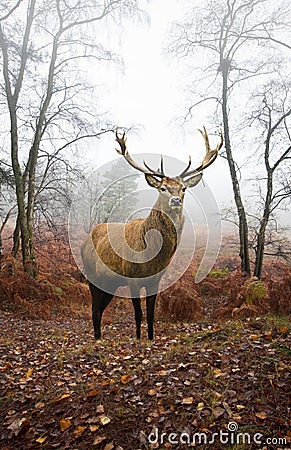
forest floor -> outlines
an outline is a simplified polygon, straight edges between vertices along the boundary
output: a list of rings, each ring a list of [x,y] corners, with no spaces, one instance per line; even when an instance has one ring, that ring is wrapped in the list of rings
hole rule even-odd
[[[84,450],[91,449],[117,450],[198,448],[207,450],[234,449],[291,449],[290,416],[290,322],[286,319],[273,316],[263,316],[240,320],[225,320],[219,323],[208,322],[175,324],[157,320],[155,328],[156,338],[151,344],[146,338],[146,326],[142,328],[142,338],[140,342],[134,339],[135,328],[133,315],[129,306],[117,309],[112,319],[105,321],[103,341],[94,342],[90,317],[75,318],[63,315],[49,320],[26,319],[24,314],[2,312],[0,318],[1,338],[0,349],[0,448],[5,450],[54,449]]]

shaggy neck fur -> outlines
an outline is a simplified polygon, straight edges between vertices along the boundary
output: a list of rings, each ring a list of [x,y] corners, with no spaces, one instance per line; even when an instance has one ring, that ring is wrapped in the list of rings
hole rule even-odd
[[[144,231],[146,232],[151,229],[155,229],[159,231],[163,238],[163,251],[171,252],[170,258],[175,250],[180,239],[184,223],[183,208],[181,207],[177,208],[173,208],[169,206],[169,199],[160,194],[148,217],[144,221]]]

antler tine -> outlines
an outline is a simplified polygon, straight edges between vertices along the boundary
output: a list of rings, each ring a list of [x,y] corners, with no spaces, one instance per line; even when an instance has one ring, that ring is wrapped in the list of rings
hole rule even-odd
[[[189,154],[189,159],[188,164],[187,166],[179,176],[179,178],[183,178],[188,171],[191,165],[191,157]]]
[[[165,176],[166,176],[164,173],[164,162],[162,154],[161,157],[161,164],[160,165],[161,169],[160,170],[162,175]]]
[[[164,172],[163,156],[161,154],[161,158],[160,169],[159,167],[156,171],[153,169],[144,161],[143,162],[146,168],[152,173],[157,176],[163,177],[167,177],[166,176]]]
[[[223,136],[221,128],[220,131],[220,142],[219,142],[214,150],[211,150],[209,142],[209,138],[206,130],[203,126],[203,130],[199,130],[202,135],[205,142],[206,149],[206,153],[201,165],[203,170],[204,169],[214,162],[218,155],[218,152],[221,148],[223,144]]]
[[[211,150],[209,140],[209,138],[205,127],[203,127],[203,130],[198,129],[202,135],[203,138],[205,143],[206,151],[204,158],[201,164],[196,168],[192,170],[189,170],[191,163],[191,159],[189,156],[189,163],[185,170],[179,175],[179,178],[183,179],[187,177],[191,176],[201,171],[209,166],[214,162],[218,155],[218,152],[221,148],[223,144],[223,136],[221,128],[220,131],[220,142],[219,142],[214,150]]]
[[[122,155],[129,164],[135,169],[145,174],[152,175],[154,175],[161,178],[165,177],[163,170],[162,164],[161,163],[161,168],[162,170],[155,171],[148,166],[145,162],[143,162],[145,167],[143,167],[137,164],[132,158],[128,152],[126,144],[126,134],[124,131],[121,137],[119,136],[118,131],[118,127],[116,130],[116,140],[120,146],[120,149],[116,149],[117,152]]]
[[[116,130],[116,140],[120,146],[120,149],[115,149],[118,153],[124,156],[127,152],[126,141],[125,133],[124,131],[121,137],[119,137],[118,132],[118,127]]]

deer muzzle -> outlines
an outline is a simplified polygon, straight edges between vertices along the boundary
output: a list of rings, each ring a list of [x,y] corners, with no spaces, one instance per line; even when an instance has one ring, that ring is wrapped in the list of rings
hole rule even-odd
[[[172,197],[169,202],[169,206],[173,208],[177,207],[181,207],[183,203],[181,198],[179,197]]]

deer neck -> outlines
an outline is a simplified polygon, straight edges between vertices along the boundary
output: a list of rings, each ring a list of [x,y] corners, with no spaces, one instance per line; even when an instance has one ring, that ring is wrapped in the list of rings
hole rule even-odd
[[[164,202],[160,194],[149,215],[145,220],[145,226],[147,230],[155,228],[155,229],[159,230],[163,237],[175,240],[175,246],[177,245],[177,241],[179,241],[182,232],[184,221],[183,208],[173,208],[168,205],[168,201]]]

